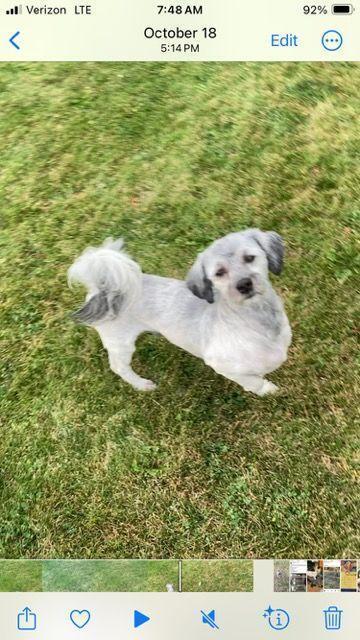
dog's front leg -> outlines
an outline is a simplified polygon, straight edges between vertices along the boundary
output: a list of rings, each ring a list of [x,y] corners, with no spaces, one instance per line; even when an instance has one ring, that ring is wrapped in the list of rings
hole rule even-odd
[[[233,367],[228,367],[223,361],[222,363],[216,362],[207,358],[206,363],[214,369],[218,373],[238,384],[244,388],[244,390],[249,391],[259,396],[263,396],[276,393],[278,389],[276,385],[260,376],[242,373],[241,371],[237,372]]]
[[[250,391],[259,396],[263,396],[276,393],[278,390],[277,386],[271,382],[259,376],[251,375],[240,375],[232,377],[227,375],[229,379],[233,380],[242,386],[246,391]]]

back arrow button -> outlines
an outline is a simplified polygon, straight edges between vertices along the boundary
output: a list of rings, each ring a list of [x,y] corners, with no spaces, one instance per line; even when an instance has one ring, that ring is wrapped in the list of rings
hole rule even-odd
[[[16,41],[16,40],[20,34],[20,31],[18,31],[12,35],[9,40],[9,41],[13,47],[14,46],[17,50],[20,50],[20,47]]]

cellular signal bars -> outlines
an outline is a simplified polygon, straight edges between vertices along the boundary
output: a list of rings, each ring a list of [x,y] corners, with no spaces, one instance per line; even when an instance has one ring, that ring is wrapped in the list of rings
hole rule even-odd
[[[6,15],[21,15],[22,13],[22,5],[16,5],[16,6],[10,9],[6,10]]]

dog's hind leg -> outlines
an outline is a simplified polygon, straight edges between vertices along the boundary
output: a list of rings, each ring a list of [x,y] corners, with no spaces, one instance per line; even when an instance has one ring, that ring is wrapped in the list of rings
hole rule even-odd
[[[114,348],[108,349],[110,368],[125,381],[132,385],[136,389],[144,391],[150,391],[156,389],[156,384],[150,380],[142,377],[135,373],[130,364],[132,356],[135,350],[135,344],[131,345],[122,344],[120,348],[112,349]]]
[[[134,372],[131,366],[131,360],[136,348],[136,340],[139,334],[144,331],[144,327],[133,327],[131,330],[127,325],[125,330],[115,322],[110,324],[105,322],[101,327],[96,327],[104,346],[108,352],[110,366],[111,370],[135,388],[144,391],[150,391],[155,389],[156,385],[150,380],[143,378]]]

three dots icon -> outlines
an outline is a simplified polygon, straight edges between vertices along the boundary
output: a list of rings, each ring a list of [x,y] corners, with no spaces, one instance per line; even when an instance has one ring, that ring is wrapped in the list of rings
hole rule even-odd
[[[339,31],[335,30],[327,30],[322,37],[322,44],[324,48],[328,51],[337,51],[342,47],[343,43],[343,36]]]

